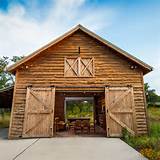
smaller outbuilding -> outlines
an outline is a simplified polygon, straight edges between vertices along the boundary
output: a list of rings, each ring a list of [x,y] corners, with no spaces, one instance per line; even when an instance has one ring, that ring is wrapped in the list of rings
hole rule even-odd
[[[14,86],[10,86],[3,89],[0,89],[0,110],[9,110],[7,111],[11,110],[12,102],[13,94],[13,90]]]

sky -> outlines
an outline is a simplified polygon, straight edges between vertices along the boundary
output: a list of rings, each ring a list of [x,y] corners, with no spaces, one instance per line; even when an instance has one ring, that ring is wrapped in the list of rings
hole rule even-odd
[[[154,67],[155,70],[145,76],[145,82],[148,82],[152,89],[156,89],[156,91],[160,96],[160,0],[84,0],[0,0],[0,56],[7,56],[11,57],[15,55],[19,56],[22,55],[26,56],[72,28],[78,24],[81,24],[93,31],[97,34],[111,42],[126,51]]]

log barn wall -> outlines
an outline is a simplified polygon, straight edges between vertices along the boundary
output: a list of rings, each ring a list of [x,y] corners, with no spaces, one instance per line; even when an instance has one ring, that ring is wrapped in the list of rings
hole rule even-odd
[[[117,52],[98,41],[80,30],[79,30],[74,33],[57,44],[47,49],[37,56],[35,57],[20,68],[16,70],[16,81],[14,89],[14,93],[12,109],[12,119],[10,124],[9,137],[12,138],[17,138],[22,136],[23,125],[26,94],[27,86],[31,85],[35,87],[45,87],[54,86],[58,88],[60,86],[77,86],[86,87],[95,86],[99,87],[108,85],[113,86],[122,86],[133,85],[136,116],[137,132],[139,134],[147,134],[147,125],[145,108],[145,104],[143,84],[143,71],[141,67],[135,64],[128,59],[123,57]],[[95,75],[94,77],[82,78],[84,77],[64,77],[64,58],[71,57],[79,57],[87,57],[89,58],[94,57]],[[138,67],[135,69],[131,69],[131,65],[135,65]],[[77,51],[80,46],[80,53]],[[56,112],[58,109],[56,107]]]

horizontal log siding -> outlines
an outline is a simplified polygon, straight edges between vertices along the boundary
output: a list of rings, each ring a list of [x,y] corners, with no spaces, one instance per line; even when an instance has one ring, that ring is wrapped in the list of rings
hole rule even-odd
[[[22,135],[24,114],[25,103],[26,93],[26,88],[28,85],[32,85],[35,87],[47,87],[52,85],[59,86],[97,86],[114,85],[121,86],[132,85],[134,88],[134,93],[135,105],[137,124],[137,133],[142,134],[147,133],[146,117],[145,110],[144,96],[143,94],[142,71],[140,67],[134,70],[130,70],[130,65],[135,65],[128,60],[122,57],[116,52],[80,31],[77,31],[72,35],[66,39],[65,39],[56,45],[51,47],[43,52],[38,56],[31,60],[26,64],[28,67],[26,70],[25,66],[18,70],[16,88],[14,99],[12,118],[12,121],[10,131],[10,137],[13,138],[19,137]],[[81,77],[81,78],[64,77],[64,57],[75,57],[79,56],[78,51],[78,47],[80,47],[80,57],[94,57],[95,65],[95,77],[85,78]]]

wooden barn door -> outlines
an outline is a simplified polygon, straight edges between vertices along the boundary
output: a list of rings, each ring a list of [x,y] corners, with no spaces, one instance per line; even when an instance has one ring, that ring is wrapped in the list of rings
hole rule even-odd
[[[122,129],[125,128],[133,135],[135,135],[136,127],[135,118],[134,101],[133,88],[131,87],[106,87],[105,90],[105,97],[106,115],[106,123],[107,133],[107,137],[118,137],[122,136]]]
[[[64,76],[67,77],[93,77],[94,75],[94,58],[83,58],[79,57],[77,58],[65,58],[64,71]]]
[[[53,135],[54,112],[55,98],[55,88],[27,88],[26,103],[25,110],[25,114],[23,130],[23,137],[52,137]]]

